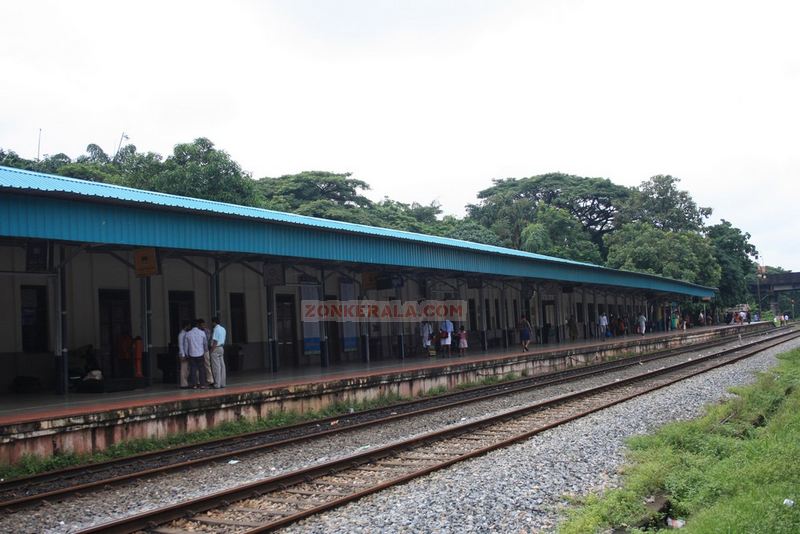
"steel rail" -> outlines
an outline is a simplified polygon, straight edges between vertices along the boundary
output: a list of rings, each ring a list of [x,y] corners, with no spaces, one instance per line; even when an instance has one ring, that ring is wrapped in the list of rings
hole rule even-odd
[[[157,528],[175,520],[195,521],[214,524],[246,526],[248,534],[270,531],[395,485],[462,461],[528,438],[543,431],[685,379],[733,363],[800,336],[796,331],[783,336],[747,346],[728,349],[717,354],[696,358],[640,375],[566,394],[498,415],[437,431],[334,461],[306,468],[210,495],[82,530],[81,534],[92,534],[98,532],[127,533],[142,530],[157,532],[180,532],[176,527]],[[354,468],[370,470],[366,466],[412,449],[443,442],[447,439],[482,439],[470,437],[469,432],[481,432],[491,434],[489,428],[563,405],[615,390],[623,391],[622,395],[587,409],[583,408],[559,419],[530,430],[425,467],[347,494],[318,490],[319,495],[333,495],[335,499],[320,503],[291,514],[285,514],[253,509],[244,510],[279,517],[259,524],[199,517],[201,513],[230,506],[237,501],[263,498],[267,493],[286,491],[294,485],[313,484],[314,479],[333,476]],[[625,395],[625,389],[636,383],[640,383],[685,370],[686,374],[664,380],[642,390]],[[331,486],[328,482],[319,481],[318,486]],[[727,355],[732,357],[717,361]]]
[[[350,415],[342,415],[224,438],[220,438],[169,449],[144,453],[128,457],[15,479],[0,483],[0,511],[10,511],[56,498],[65,498],[69,495],[131,480],[177,470],[296,443],[314,437],[321,437],[410,417],[537,388],[584,378],[649,362],[730,343],[735,335],[708,342],[662,350],[618,360],[529,377],[424,399],[408,401],[384,407],[361,411]],[[156,461],[164,462],[165,455],[177,457],[174,461],[153,467],[149,465]],[[97,477],[88,482],[70,483],[70,479],[89,476]],[[130,469],[136,467],[128,473],[101,475],[115,469]],[[62,484],[59,488],[35,491],[48,484]],[[246,442],[261,439],[267,440],[276,436],[274,440],[248,445]],[[754,332],[744,337],[765,337],[765,332]],[[193,454],[200,456],[186,460],[178,457]],[[280,435],[293,434],[290,438],[280,439]],[[220,452],[211,452],[215,448],[228,448]],[[790,334],[782,332],[778,337]]]

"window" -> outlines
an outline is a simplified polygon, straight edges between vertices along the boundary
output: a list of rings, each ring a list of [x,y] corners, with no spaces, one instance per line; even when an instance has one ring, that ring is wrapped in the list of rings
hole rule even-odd
[[[246,313],[244,293],[230,293],[229,297],[230,301],[230,343],[247,343],[247,332]]]
[[[46,352],[48,348],[49,337],[48,332],[48,321],[47,288],[43,286],[21,286],[21,314],[22,348],[23,352]]]
[[[470,331],[474,332],[478,330],[477,324],[477,320],[476,305],[475,299],[469,299],[468,302],[469,326]]]
[[[514,299],[513,302],[513,315],[514,319],[513,326],[515,326],[519,324],[519,314],[518,303],[516,299]]]
[[[500,320],[501,316],[500,311],[500,304],[499,299],[496,298],[494,302],[495,306],[495,329],[499,329],[500,327]]]
[[[485,328],[487,329],[492,329],[490,303],[489,299],[484,299],[484,311],[486,316],[485,319]]]

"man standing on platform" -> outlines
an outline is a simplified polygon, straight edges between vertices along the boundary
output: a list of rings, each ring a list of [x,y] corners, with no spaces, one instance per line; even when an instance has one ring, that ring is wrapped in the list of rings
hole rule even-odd
[[[609,324],[607,315],[603,312],[598,318],[599,334],[604,341],[607,335],[608,325]]]
[[[178,346],[179,366],[179,378],[180,388],[185,389],[189,387],[188,379],[189,373],[189,362],[185,350],[185,337],[192,326],[190,321],[185,321],[182,325],[181,329],[179,333],[177,342]]]
[[[208,352],[208,340],[205,333],[200,327],[203,321],[197,320],[195,326],[184,336],[184,354],[188,357],[189,363],[189,386],[195,389],[200,388],[206,388],[206,374],[204,357]]]
[[[213,374],[210,362],[210,353],[207,348],[207,351],[204,356],[204,363],[207,383],[202,385],[209,385],[209,386],[213,384]],[[205,333],[208,347],[211,343],[211,331],[207,328],[205,320],[201,318],[197,320],[199,329]]]
[[[214,383],[213,381],[214,388],[224,388],[226,385],[226,368],[224,358],[224,351],[223,347],[226,339],[226,330],[222,326],[218,317],[212,317],[212,334],[210,350],[210,357]]]

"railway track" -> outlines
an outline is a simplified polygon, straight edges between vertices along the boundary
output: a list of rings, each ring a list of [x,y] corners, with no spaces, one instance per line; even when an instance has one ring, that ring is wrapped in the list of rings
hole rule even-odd
[[[141,531],[163,534],[185,534],[198,531],[238,534],[270,531],[431,472],[528,438],[543,431],[688,378],[748,357],[793,338],[800,337],[800,333],[793,331],[749,346],[700,357],[637,376],[578,391],[480,420],[452,427],[335,461],[300,470],[189,501],[83,530],[83,534],[102,532],[127,533]]]
[[[237,436],[209,441],[162,451],[156,451],[125,458],[7,481],[0,484],[0,511],[10,511],[52,500],[66,498],[70,495],[153,475],[187,468],[299,442],[312,437],[320,437],[414,416],[478,401],[601,374],[651,361],[711,348],[731,342],[731,337],[722,340],[650,353],[645,355],[496,384],[366,411]],[[747,337],[765,338],[764,334],[756,333]],[[781,333],[777,336],[785,336],[790,334]]]

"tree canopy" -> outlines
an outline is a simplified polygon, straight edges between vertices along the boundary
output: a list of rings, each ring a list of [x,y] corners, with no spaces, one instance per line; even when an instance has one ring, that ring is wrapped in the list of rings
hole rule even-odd
[[[672,232],[657,228],[651,224],[643,222],[627,223],[606,238],[609,250],[607,265],[613,268],[648,273],[707,286],[716,287],[720,282],[721,269],[715,257],[712,245],[700,234],[692,232]]]
[[[511,178],[495,180],[493,186],[478,193],[479,203],[467,207],[469,215],[486,226],[495,230],[507,246],[519,249],[522,245],[522,230],[534,221],[537,208],[541,203],[565,210],[580,223],[595,244],[602,249],[604,235],[613,231],[617,214],[631,194],[629,188],[617,185],[605,178],[590,178],[558,173],[551,173],[521,179]]]
[[[755,272],[755,264],[753,260],[759,257],[755,246],[749,243],[750,233],[744,233],[729,222],[723,219],[719,224],[708,227],[706,233],[714,250],[715,256],[721,268],[721,276],[719,284],[720,299],[725,306],[730,306],[747,301],[748,295],[747,281],[750,274]]]
[[[641,184],[638,189],[634,189],[624,208],[624,218],[626,222],[647,222],[659,229],[670,231],[699,231],[703,226],[705,221],[712,213],[712,208],[698,207],[687,191],[679,190],[678,185],[681,179],[668,175],[656,175]]]
[[[522,249],[531,252],[573,260],[597,264],[602,263],[599,247],[592,241],[590,235],[577,219],[564,209],[541,203],[536,209],[533,222],[527,225],[522,233]]]

